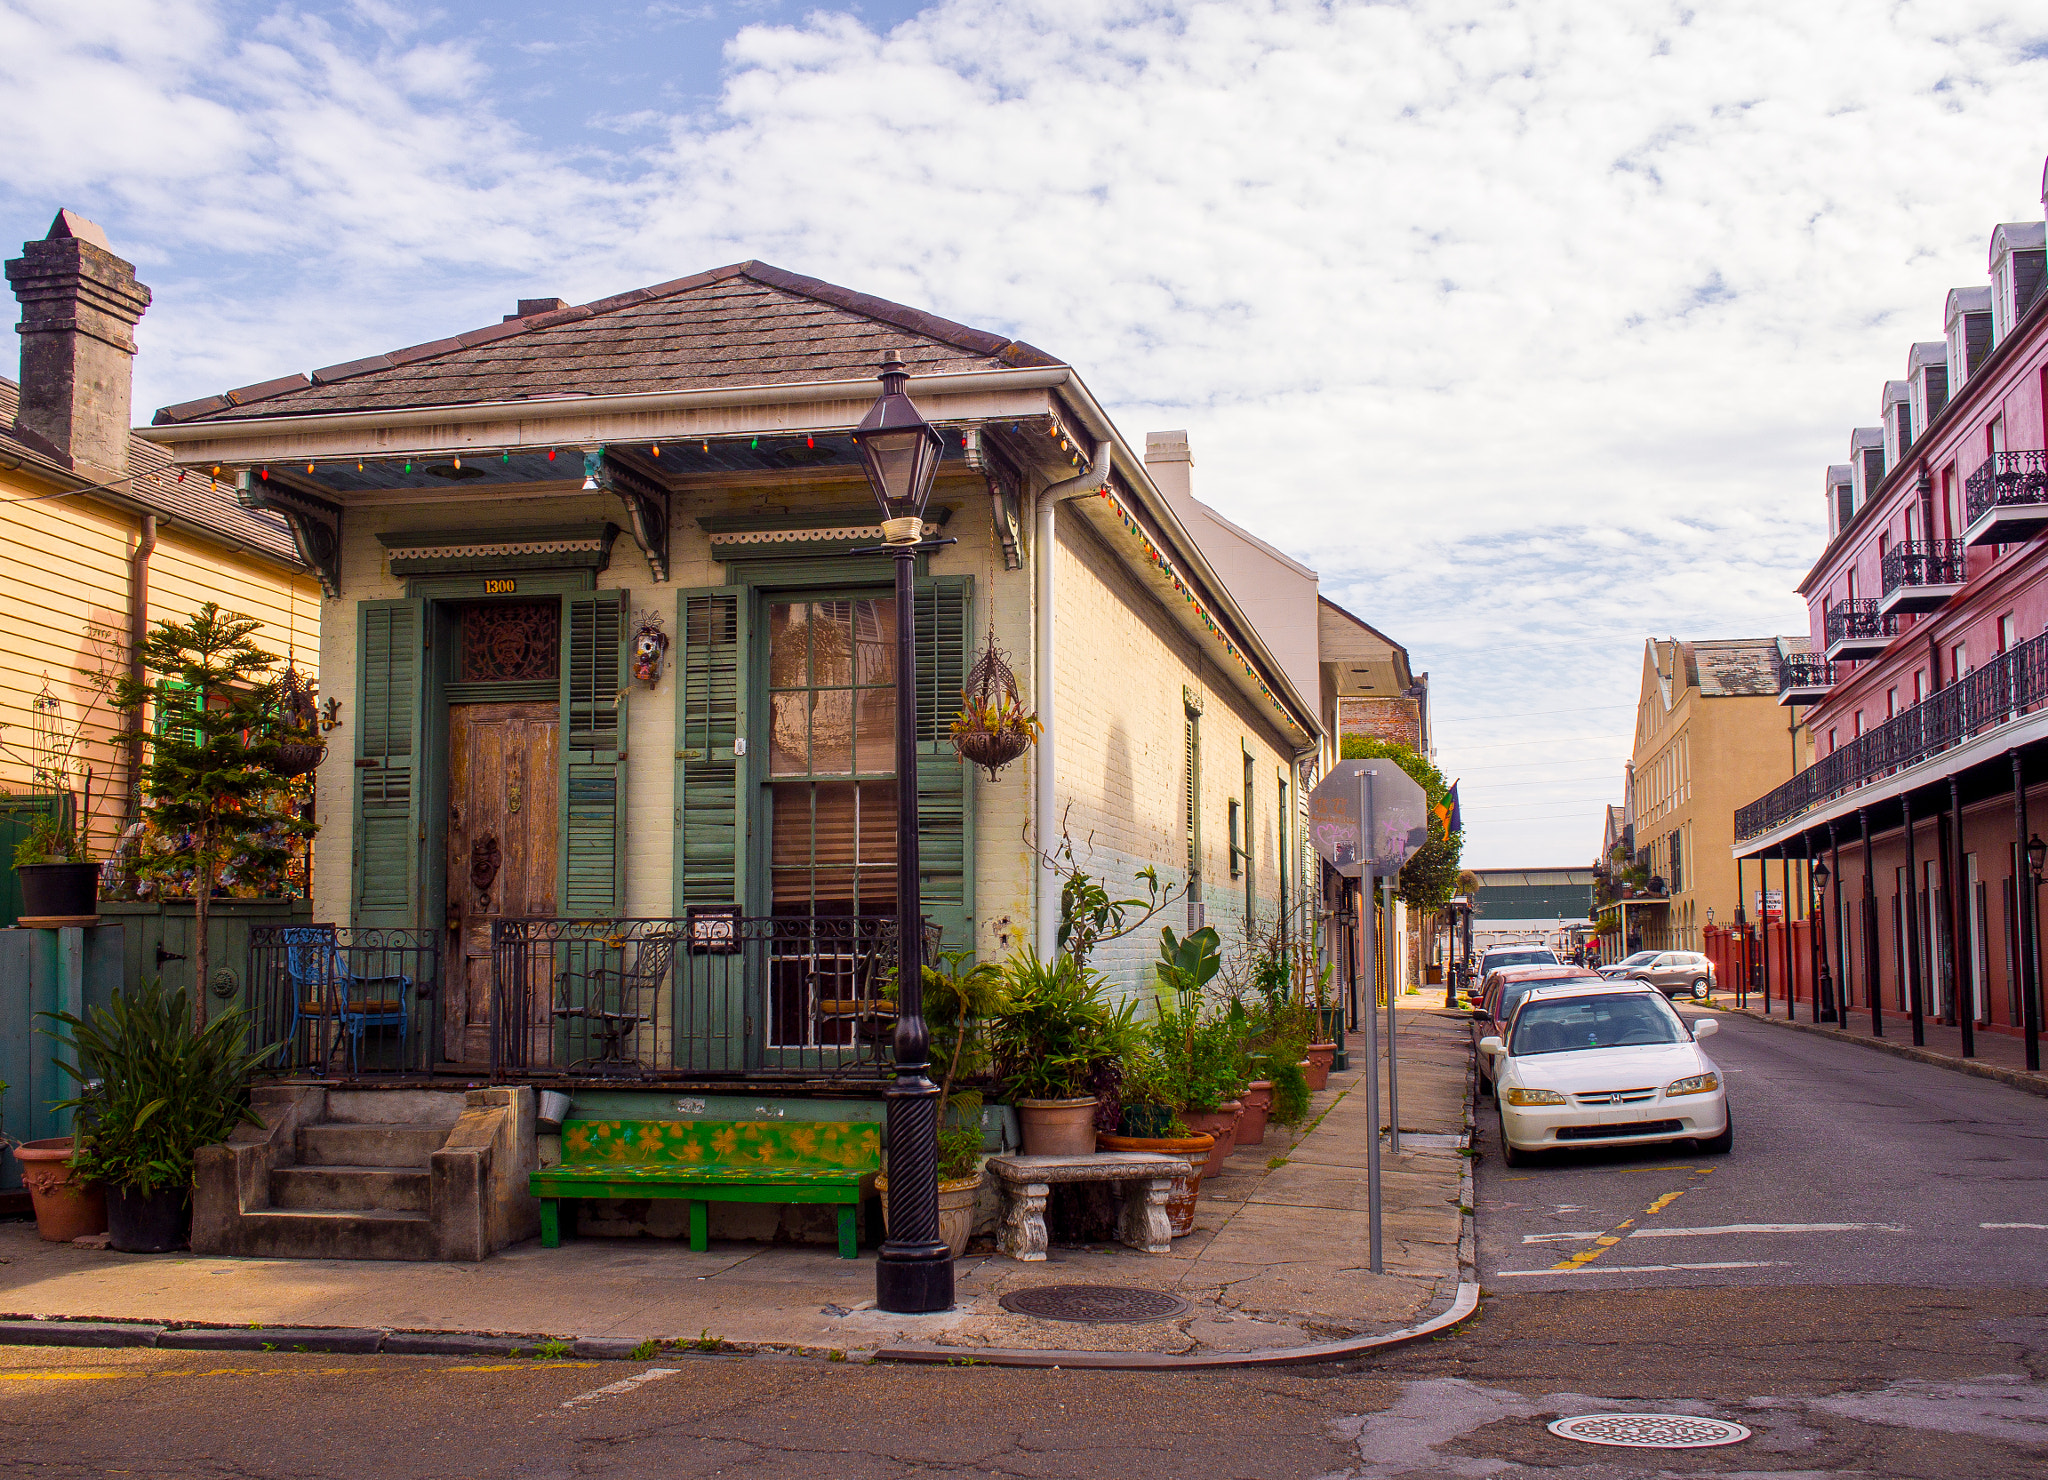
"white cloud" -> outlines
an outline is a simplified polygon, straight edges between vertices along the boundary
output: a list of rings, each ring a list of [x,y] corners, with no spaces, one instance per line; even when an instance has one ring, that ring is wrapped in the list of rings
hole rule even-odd
[[[1803,620],[1790,588],[1820,543],[1819,477],[1917,340],[1938,337],[1941,292],[1984,277],[1984,240],[1996,220],[2037,218],[2047,35],[2022,6],[1985,0],[1731,0],[1692,6],[1631,0],[1421,0],[1409,6],[1270,0],[949,0],[883,33],[833,11],[735,34],[718,113],[677,115],[661,96],[594,95],[588,114],[631,132],[603,155],[520,132],[465,32],[361,3],[376,31],[279,8],[252,29],[200,0],[70,5],[0,0],[0,185],[29,232],[60,202],[101,214],[156,288],[140,397],[165,402],[494,320],[520,292],[583,298],[750,255],[1024,337],[1075,362],[1134,437],[1155,426],[1190,428],[1204,497],[1323,570],[1328,592],[1403,639],[1434,676],[1446,770],[1472,748],[1606,727],[1624,746],[1643,635],[1754,636]],[[1464,794],[1475,856],[1492,864],[1589,858],[1608,786],[1589,779],[1535,792],[1522,771],[1479,780]],[[1583,773],[1587,742],[1562,739],[1515,753]]]

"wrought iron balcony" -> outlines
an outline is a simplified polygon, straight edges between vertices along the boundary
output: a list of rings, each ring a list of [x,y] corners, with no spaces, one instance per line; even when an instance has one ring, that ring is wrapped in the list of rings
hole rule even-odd
[[[1882,564],[1883,592],[1877,607],[1883,613],[1921,613],[1937,610],[1963,589],[1967,574],[1967,547],[1959,540],[1903,542],[1887,551]]]
[[[1836,681],[1834,665],[1818,655],[1806,652],[1779,656],[1777,661],[1778,701],[1781,706],[1812,704],[1825,697]]]
[[[1766,795],[1737,810],[1734,830],[1739,841],[1765,834],[1808,811],[2000,727],[2048,704],[2048,633],[2015,646],[1903,712],[1841,746]]]
[[[2019,543],[2048,527],[2048,451],[1999,452],[1986,459],[1965,481],[1966,517],[1965,543],[1972,545]]]
[[[1877,598],[1857,598],[1839,602],[1827,611],[1825,626],[1827,644],[1825,656],[1830,663],[1879,657],[1898,633],[1896,618],[1881,612]]]

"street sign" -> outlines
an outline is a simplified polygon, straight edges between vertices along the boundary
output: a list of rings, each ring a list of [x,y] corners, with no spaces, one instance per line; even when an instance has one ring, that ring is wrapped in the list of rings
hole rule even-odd
[[[1428,840],[1426,796],[1422,788],[1390,759],[1340,761],[1310,794],[1310,832],[1313,846],[1343,877],[1392,876]],[[1371,840],[1362,846],[1362,834]]]

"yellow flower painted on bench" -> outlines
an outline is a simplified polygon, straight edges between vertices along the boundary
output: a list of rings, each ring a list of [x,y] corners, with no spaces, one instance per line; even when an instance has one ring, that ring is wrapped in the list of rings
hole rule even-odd
[[[738,1128],[730,1125],[712,1134],[711,1147],[713,1151],[724,1157],[730,1158],[738,1147]]]
[[[591,1148],[591,1131],[589,1122],[573,1122],[563,1128],[563,1153],[588,1153]]]

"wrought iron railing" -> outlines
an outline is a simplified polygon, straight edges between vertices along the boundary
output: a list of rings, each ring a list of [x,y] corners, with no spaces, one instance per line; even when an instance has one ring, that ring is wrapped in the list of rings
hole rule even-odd
[[[2048,451],[1997,452],[1986,459],[1965,481],[1966,522],[1972,524],[1984,513],[1995,506],[2048,503]]]
[[[1777,662],[1778,693],[1794,689],[1830,688],[1836,682],[1835,665],[1818,654],[1808,653],[1779,654]]]
[[[1967,577],[1967,548],[1961,540],[1904,541],[1887,551],[1882,562],[1882,582],[1886,596],[1901,588],[1963,584]]]
[[[248,976],[252,1020],[251,1047],[278,1045],[267,1066],[278,1072],[355,1076],[423,1073],[436,1062],[440,959],[434,932],[402,929],[361,929],[321,925],[255,927],[250,932]]]
[[[1899,630],[1895,618],[1879,611],[1877,598],[1857,598],[1839,601],[1827,610],[1825,622],[1826,645],[1831,648],[1834,644],[1845,639],[1892,638]]]
[[[1735,812],[1736,838],[1747,839],[1766,833],[1812,808],[2015,719],[2048,702],[2048,632],[2011,648],[1909,709],[1838,748],[1769,793]]]
[[[729,909],[706,908],[681,919],[504,918],[493,923],[492,1069],[497,1076],[564,1075],[613,1080],[700,1078],[882,1079],[893,1072],[892,1042],[896,1018],[896,921],[880,917],[744,917]],[[934,960],[940,942],[938,927],[926,922],[926,960]]]

